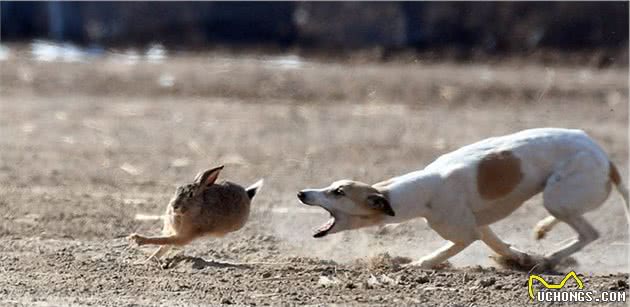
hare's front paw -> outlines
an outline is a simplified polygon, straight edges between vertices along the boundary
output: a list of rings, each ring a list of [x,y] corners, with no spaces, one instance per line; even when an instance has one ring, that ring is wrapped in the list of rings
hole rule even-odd
[[[146,244],[146,238],[138,234],[135,233],[128,236],[128,239],[133,242],[139,246]]]

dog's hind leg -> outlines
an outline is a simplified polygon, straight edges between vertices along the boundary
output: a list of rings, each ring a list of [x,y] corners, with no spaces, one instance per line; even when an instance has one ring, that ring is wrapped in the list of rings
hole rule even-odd
[[[558,220],[564,222],[577,232],[578,238],[545,257],[546,261],[552,266],[558,263],[563,259],[579,251],[599,237],[598,231],[584,218],[583,214],[599,207],[607,198],[611,189],[611,184],[608,177],[608,161],[602,161],[596,156],[584,152],[576,155],[562,165],[549,177],[543,192],[544,207]]]
[[[565,258],[580,250],[590,243],[596,240],[599,236],[599,235],[595,228],[581,216],[573,216],[562,219],[563,221],[573,228],[578,234],[578,238],[573,240],[569,243],[545,257],[545,260],[552,266],[558,263]]]
[[[534,258],[526,253],[519,250],[513,247],[509,244],[503,241],[493,232],[489,226],[482,226],[478,228],[478,230],[481,236],[481,240],[496,253],[501,256],[516,262],[521,266],[526,267],[536,264]]]

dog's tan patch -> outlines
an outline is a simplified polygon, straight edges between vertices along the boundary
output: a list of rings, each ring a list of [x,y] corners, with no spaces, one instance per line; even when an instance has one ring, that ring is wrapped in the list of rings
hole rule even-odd
[[[481,160],[478,166],[477,181],[478,193],[485,199],[498,199],[508,194],[519,184],[522,179],[523,175],[521,171],[521,162],[519,158],[514,155],[511,151],[502,151],[489,154]]]
[[[610,181],[616,185],[619,185],[621,181],[621,178],[619,173],[615,165],[611,162],[609,162],[609,175]]]
[[[377,194],[380,192],[373,187],[366,184],[361,183],[357,182],[347,182],[341,187],[344,192],[347,196],[349,198],[356,204],[364,207],[370,209],[367,202],[369,195],[373,194]]]
[[[363,209],[356,213],[362,215],[366,212],[370,212],[377,215],[385,214],[393,216],[395,214],[391,208],[388,199],[387,191],[380,191],[374,187],[361,182],[351,181],[339,181],[339,185],[335,189],[339,189],[352,201],[355,206],[362,208]],[[362,213],[358,213],[362,211]]]

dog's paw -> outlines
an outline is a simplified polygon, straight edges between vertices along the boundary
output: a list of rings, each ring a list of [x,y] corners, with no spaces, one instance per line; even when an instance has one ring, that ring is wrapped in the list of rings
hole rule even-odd
[[[146,238],[138,234],[135,233],[130,235],[127,238],[133,243],[134,243],[139,246],[144,245],[146,241]]]

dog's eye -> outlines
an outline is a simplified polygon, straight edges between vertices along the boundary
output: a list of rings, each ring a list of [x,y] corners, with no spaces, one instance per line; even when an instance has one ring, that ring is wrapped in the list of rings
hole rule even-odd
[[[333,190],[333,194],[337,196],[341,196],[345,195],[344,191],[340,188],[336,188],[338,189]]]

